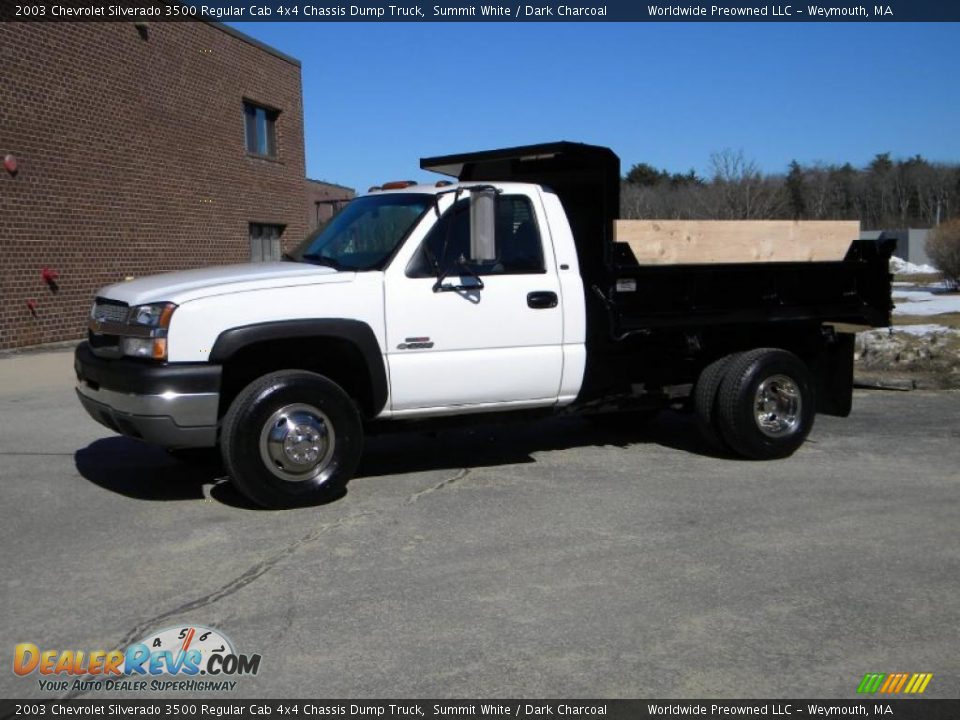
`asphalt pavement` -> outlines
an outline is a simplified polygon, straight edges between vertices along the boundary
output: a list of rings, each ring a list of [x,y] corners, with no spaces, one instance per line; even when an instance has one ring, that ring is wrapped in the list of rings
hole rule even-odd
[[[74,396],[71,353],[56,352],[0,358],[0,654],[8,654],[0,675],[0,697],[53,697],[69,694],[41,690],[36,673],[21,678],[9,670],[15,644],[29,641],[44,649],[112,650],[169,627],[200,625],[219,629],[241,653],[262,655],[258,675],[239,678],[236,691],[208,697],[397,697],[852,698],[865,672],[932,672],[927,697],[958,697],[960,690],[960,393],[856,391],[853,415],[846,419],[819,417],[808,443],[791,459],[754,463],[714,456],[699,441],[689,417],[667,412],[646,428],[601,428],[575,418],[370,438],[365,460],[344,496],[322,507],[277,512],[254,509],[238,496],[213,465],[182,465],[162,451],[113,434],[87,417]],[[135,693],[89,691],[82,697],[141,696]]]

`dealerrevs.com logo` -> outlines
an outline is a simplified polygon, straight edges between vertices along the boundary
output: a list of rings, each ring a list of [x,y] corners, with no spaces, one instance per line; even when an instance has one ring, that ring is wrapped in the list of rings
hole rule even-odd
[[[234,677],[256,675],[260,670],[261,654],[237,654],[231,641],[219,630],[199,625],[181,627],[172,627],[150,634],[123,650],[76,650],[42,649],[35,643],[26,642],[17,644],[14,649],[13,672],[22,677],[36,676],[41,690],[58,692],[67,691],[233,691],[238,683]]]

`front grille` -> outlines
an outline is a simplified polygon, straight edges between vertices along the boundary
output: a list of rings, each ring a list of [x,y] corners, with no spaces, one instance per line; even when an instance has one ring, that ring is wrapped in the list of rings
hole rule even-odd
[[[126,321],[129,308],[128,304],[122,302],[109,300],[102,298],[96,298],[92,316],[94,320],[122,323]]]
[[[122,355],[119,336],[115,334],[117,324],[125,324],[129,308],[127,303],[97,297],[95,301],[88,336],[90,347],[94,355],[105,358],[117,358]],[[105,333],[101,326],[108,326],[114,333]]]
[[[88,340],[91,351],[95,356],[103,358],[118,358],[122,356],[119,336],[111,334],[96,334],[91,329],[88,333]]]
[[[92,349],[96,350],[103,348],[118,348],[120,343],[119,336],[115,335],[102,334],[94,333],[92,330],[88,332],[88,340]]]

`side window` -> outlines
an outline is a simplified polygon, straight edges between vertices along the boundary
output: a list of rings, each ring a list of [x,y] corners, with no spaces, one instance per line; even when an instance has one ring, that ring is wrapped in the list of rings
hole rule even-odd
[[[541,239],[529,198],[525,196],[499,195],[497,199],[496,212],[497,219],[495,233],[496,259],[490,262],[468,265],[477,275],[519,274],[545,273]],[[469,200],[465,198],[459,201],[441,217],[429,233],[407,267],[406,276],[417,278],[436,277],[438,267],[446,275],[454,276],[461,273],[460,258],[469,258],[470,226]]]
[[[256,105],[248,102],[243,102],[244,116],[245,140],[247,153],[252,155],[276,159],[277,155],[276,138],[276,121],[279,115],[279,111]]]

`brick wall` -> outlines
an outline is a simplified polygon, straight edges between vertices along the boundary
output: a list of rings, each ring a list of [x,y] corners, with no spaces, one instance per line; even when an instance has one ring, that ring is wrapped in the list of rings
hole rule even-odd
[[[355,191],[350,188],[317,180],[308,179],[305,181],[306,195],[307,221],[308,226],[311,230],[327,220],[348,201],[355,196]]]
[[[129,276],[249,260],[248,223],[284,224],[284,249],[294,246],[307,231],[300,66],[208,23],[153,23],[144,35],[131,23],[0,23],[0,158],[12,153],[20,163],[16,176],[0,169],[0,349],[82,337],[95,290]],[[245,99],[277,109],[277,161],[251,157],[246,154],[242,105]],[[44,266],[59,272],[56,290],[40,280]]]

